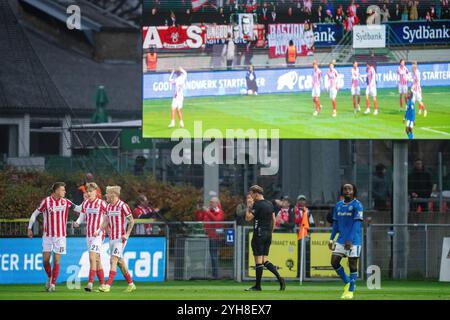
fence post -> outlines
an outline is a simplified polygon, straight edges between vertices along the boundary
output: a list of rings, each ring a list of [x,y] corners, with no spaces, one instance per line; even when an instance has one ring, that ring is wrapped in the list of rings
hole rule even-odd
[[[425,277],[427,280],[428,276],[428,226],[429,225],[425,224],[425,251],[424,249],[425,257]]]
[[[166,228],[166,280],[169,280],[169,275],[170,267],[169,269],[170,261],[170,253],[169,249],[170,245],[170,229],[168,224],[167,223],[165,224]]]
[[[242,226],[237,226],[236,224],[235,245],[235,280],[238,282],[242,282],[242,248],[243,250],[242,243]]]

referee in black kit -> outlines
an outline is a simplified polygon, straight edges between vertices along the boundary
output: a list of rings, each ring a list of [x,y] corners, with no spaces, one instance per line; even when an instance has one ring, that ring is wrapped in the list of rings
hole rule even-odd
[[[272,263],[268,261],[268,256],[272,238],[272,234],[275,223],[275,217],[274,208],[271,202],[264,199],[263,194],[263,188],[257,185],[253,185],[250,189],[249,193],[250,197],[247,198],[247,209],[245,217],[246,221],[254,220],[253,236],[251,244],[254,257],[255,258],[256,282],[255,286],[245,290],[248,291],[261,291],[261,281],[264,267],[266,268],[276,276],[280,284],[280,290],[285,290],[285,280],[281,277],[276,268]]]

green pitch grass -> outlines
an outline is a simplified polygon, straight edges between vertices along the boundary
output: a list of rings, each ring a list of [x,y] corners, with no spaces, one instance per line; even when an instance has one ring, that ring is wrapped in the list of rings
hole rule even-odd
[[[304,282],[302,286],[297,282],[287,282],[286,291],[280,292],[276,283],[263,283],[263,292],[247,292],[243,290],[251,286],[254,282],[239,283],[231,281],[171,281],[163,283],[137,283],[137,290],[131,293],[124,293],[126,283],[117,281],[109,293],[93,292],[89,293],[82,290],[69,290],[64,283],[56,286],[57,291],[50,293],[44,291],[43,285],[0,285],[0,300],[12,299],[51,300],[72,300],[76,299],[89,300],[103,299],[162,300],[274,300],[278,299],[287,300],[334,300],[339,299],[343,289],[342,283],[337,281],[329,282]],[[364,282],[359,281],[356,288],[355,300],[414,300],[418,299],[443,300],[450,300],[450,286],[446,283],[427,281],[382,281],[380,290],[369,290]]]
[[[365,95],[361,96],[361,112],[355,115],[353,111],[353,101],[349,90],[339,92],[337,98],[337,117],[333,119],[331,101],[327,92],[322,92],[320,100],[324,108],[319,116],[313,117],[314,108],[310,92],[286,94],[261,94],[257,96],[221,96],[194,98],[184,98],[183,116],[185,127],[190,133],[192,137],[198,137],[194,132],[194,121],[202,121],[201,135],[205,136],[205,130],[213,128],[221,130],[223,137],[234,138],[243,138],[243,136],[230,136],[226,135],[226,129],[268,129],[279,129],[280,138],[373,139],[407,139],[403,121],[404,111],[400,111],[399,102],[399,97],[397,89],[378,89],[379,115],[364,115],[365,107]],[[416,119],[414,131],[415,139],[450,139],[450,87],[425,87],[423,91],[423,100],[428,110],[427,118],[418,115],[418,106],[416,103]],[[144,137],[163,138],[170,138],[175,128],[169,129],[171,98],[161,100],[145,100],[143,107],[143,131]],[[371,100],[371,109],[373,113],[373,104]],[[269,130],[268,135],[272,137]]]

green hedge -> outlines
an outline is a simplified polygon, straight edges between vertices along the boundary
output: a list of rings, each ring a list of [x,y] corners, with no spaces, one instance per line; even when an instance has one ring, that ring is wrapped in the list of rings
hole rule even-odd
[[[84,172],[20,172],[8,170],[10,171],[0,171],[0,218],[28,218],[43,198],[51,193],[51,185],[56,181],[62,181],[66,183],[67,198],[79,204],[81,197],[78,187],[81,183],[84,176]],[[171,209],[163,216],[171,221],[181,220],[186,221],[195,220],[193,212],[196,206],[202,199],[203,191],[190,185],[177,186],[157,181],[151,176],[143,177],[137,177],[129,175],[121,176],[111,174],[97,177],[97,183],[104,193],[107,185],[120,185],[122,189],[122,199],[128,203],[133,210],[135,203],[135,199],[139,193],[146,194],[151,204],[159,208],[166,208]],[[220,197],[226,220],[233,220],[236,206],[239,202],[239,197],[233,196],[226,191],[221,193]]]

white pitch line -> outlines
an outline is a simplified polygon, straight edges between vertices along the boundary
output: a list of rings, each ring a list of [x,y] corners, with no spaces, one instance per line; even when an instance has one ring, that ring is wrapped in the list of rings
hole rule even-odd
[[[432,132],[441,134],[450,136],[450,133],[437,130],[431,129],[432,128],[422,127],[421,129]]]

